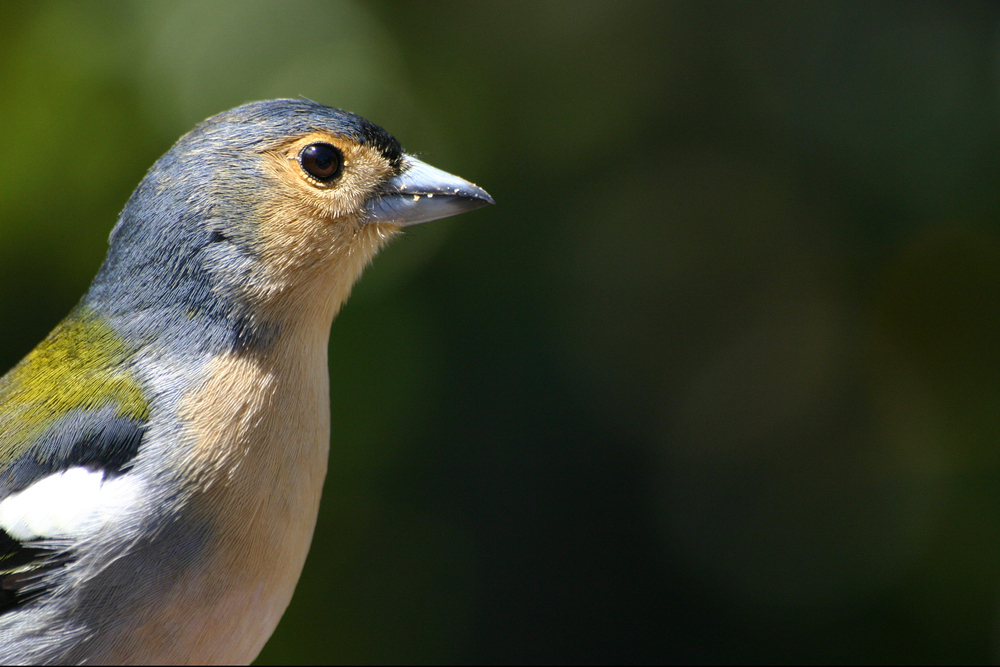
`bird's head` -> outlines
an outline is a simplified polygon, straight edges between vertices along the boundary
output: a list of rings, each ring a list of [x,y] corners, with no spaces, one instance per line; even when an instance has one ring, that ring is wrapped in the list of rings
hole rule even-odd
[[[127,204],[112,235],[110,252],[84,303],[125,320],[137,313],[157,311],[163,323],[176,319],[162,316],[166,309],[215,322],[239,322],[242,337],[293,325],[304,318],[326,327],[361,272],[384,242],[403,226],[445,217],[493,203],[489,195],[478,187],[404,153],[398,141],[381,128],[356,115],[304,100],[276,100],[246,104],[208,119],[184,136],[152,167]]]

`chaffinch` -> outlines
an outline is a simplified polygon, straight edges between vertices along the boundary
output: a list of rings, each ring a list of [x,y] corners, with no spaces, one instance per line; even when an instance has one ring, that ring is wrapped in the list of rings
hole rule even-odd
[[[247,104],[208,119],[186,134],[151,168],[127,202],[110,237],[110,250],[90,289],[64,321],[0,381],[0,663],[245,663],[255,658],[288,606],[310,545],[327,464],[330,428],[327,353],[330,325],[366,264],[401,227],[473,210],[494,201],[483,189],[407,155],[389,133],[359,116],[304,100],[274,100]]]

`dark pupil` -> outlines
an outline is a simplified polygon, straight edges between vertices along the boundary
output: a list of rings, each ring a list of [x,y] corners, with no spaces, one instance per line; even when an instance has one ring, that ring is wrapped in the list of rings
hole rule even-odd
[[[307,173],[316,178],[323,181],[330,180],[339,174],[342,162],[341,152],[335,147],[329,144],[319,143],[307,146],[300,154],[300,162]]]

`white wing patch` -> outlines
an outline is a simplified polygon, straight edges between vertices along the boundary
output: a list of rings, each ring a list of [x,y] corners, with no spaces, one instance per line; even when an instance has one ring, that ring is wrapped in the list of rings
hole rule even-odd
[[[0,502],[0,527],[16,540],[21,541],[43,538],[77,537],[97,527],[105,520],[130,504],[134,500],[135,486],[123,476],[104,482],[104,471],[92,471],[83,467],[75,467],[43,478],[18,493],[12,494]]]

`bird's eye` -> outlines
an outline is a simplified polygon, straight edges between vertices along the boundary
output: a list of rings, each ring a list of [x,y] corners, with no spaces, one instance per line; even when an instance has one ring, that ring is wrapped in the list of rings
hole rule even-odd
[[[318,180],[324,182],[332,181],[341,173],[343,166],[343,154],[339,149],[329,143],[315,143],[305,147],[299,155],[299,161],[302,167],[309,175]]]

